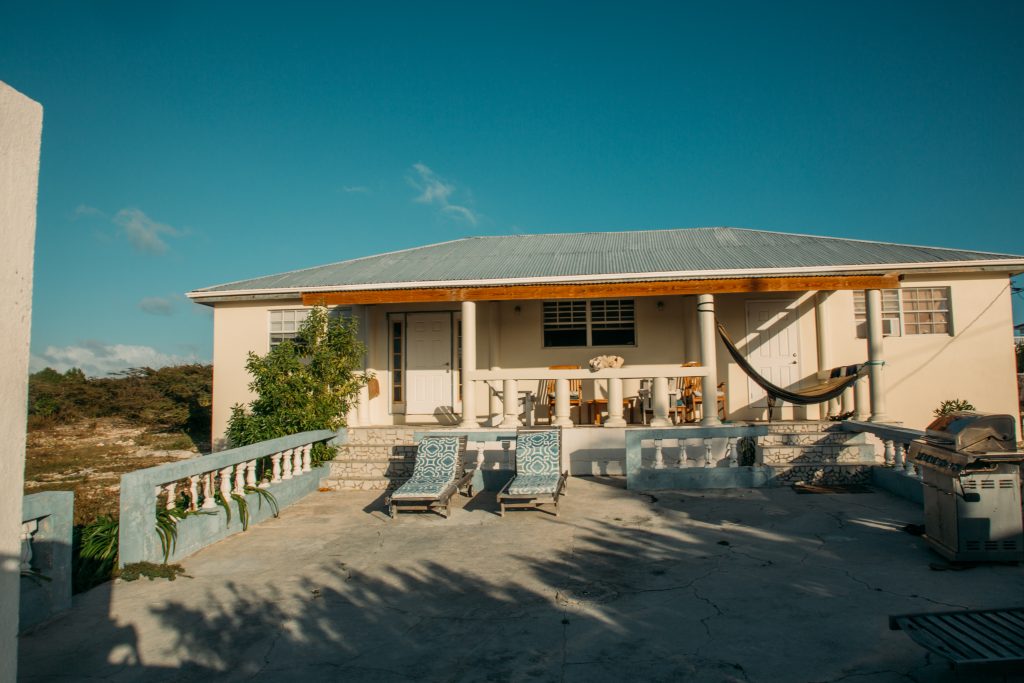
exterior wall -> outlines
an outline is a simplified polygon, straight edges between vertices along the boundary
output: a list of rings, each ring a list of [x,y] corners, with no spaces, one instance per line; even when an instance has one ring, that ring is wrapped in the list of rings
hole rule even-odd
[[[980,411],[1017,415],[1018,406],[1015,384],[1011,299],[1009,279],[1004,275],[975,274],[944,277],[906,276],[902,287],[950,286],[953,336],[940,334],[885,337],[884,344],[886,364],[883,372],[887,399],[887,411],[892,418],[910,428],[923,429],[933,420],[932,412],[942,400],[958,398],[968,400]],[[863,362],[866,357],[866,341],[856,338],[852,292],[836,292],[830,297],[831,319],[835,333],[833,344],[835,365]]]
[[[908,277],[903,286],[951,286],[953,324],[956,335],[918,335],[885,338],[887,406],[892,418],[916,429],[925,427],[940,399],[964,398],[972,401],[979,410],[1012,413],[1016,411],[1009,284],[1005,276],[979,274],[932,279]],[[628,365],[700,361],[695,296],[636,298],[637,346],[543,348],[541,301],[478,302],[477,306],[478,368],[541,367],[564,364],[585,366],[588,359],[601,354],[622,355]],[[215,316],[214,436],[223,434],[232,404],[251,401],[245,364],[247,352],[265,353],[268,349],[268,310],[301,307],[298,301],[217,304]],[[367,367],[378,377],[381,394],[370,401],[364,417],[376,425],[431,422],[434,416],[408,416],[392,410],[390,390],[388,314],[431,312],[461,313],[459,303],[366,306],[356,312],[368,347]],[[731,294],[715,296],[717,315],[741,347],[747,334],[746,305],[753,301],[788,301],[797,320],[799,376],[804,384],[817,383],[818,363],[814,292],[798,293]],[[856,337],[852,292],[835,292],[829,297],[831,365],[859,363],[867,359],[867,341]],[[748,397],[749,379],[731,359],[719,339],[717,346],[718,377],[726,382],[729,420],[765,420],[766,408],[751,406]],[[785,420],[819,419],[819,407],[783,405],[780,417]],[[489,415],[489,387],[478,382],[476,401],[478,417],[484,423]],[[606,395],[604,383],[583,382],[583,399]],[[639,380],[624,381],[624,397],[636,396]],[[541,393],[539,382],[518,388]],[[492,318],[496,323],[497,343],[491,344]],[[537,406],[537,416],[546,418],[546,406]]]
[[[232,405],[245,404],[255,398],[248,388],[251,379],[245,367],[249,352],[264,354],[269,351],[269,310],[302,307],[301,300],[269,302],[218,303],[214,308],[213,382],[212,425],[211,435],[214,450],[222,450],[228,446],[224,438]]]
[[[0,82],[0,238],[4,247],[0,259],[0,317],[4,342],[0,355],[0,438],[4,445],[0,458],[0,681],[14,681],[16,677],[23,483],[24,468],[33,263],[43,107]]]

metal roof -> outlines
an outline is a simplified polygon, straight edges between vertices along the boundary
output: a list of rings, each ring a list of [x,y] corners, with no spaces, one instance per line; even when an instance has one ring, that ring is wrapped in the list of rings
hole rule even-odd
[[[491,236],[467,238],[203,288],[189,294],[196,298],[228,293],[290,291],[407,286],[437,286],[450,283],[500,284],[517,281],[626,277],[639,278],[685,273],[690,277],[719,277],[729,273],[808,271],[827,272],[874,265],[885,271],[891,266],[972,264],[999,263],[1024,269],[1024,256],[723,227],[663,230]]]

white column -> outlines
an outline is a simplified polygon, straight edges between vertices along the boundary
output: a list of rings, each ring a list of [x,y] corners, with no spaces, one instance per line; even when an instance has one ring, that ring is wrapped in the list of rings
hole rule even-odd
[[[503,428],[515,428],[519,426],[518,411],[518,384],[516,380],[512,379],[508,379],[503,381],[503,390],[504,418],[500,426]]]
[[[368,387],[364,385],[360,388],[358,393],[357,418],[359,424],[365,426],[371,424],[370,409],[370,400]]]
[[[854,419],[861,421],[866,421],[869,416],[869,398],[868,400],[869,389],[868,385],[869,381],[869,377],[861,377],[854,382],[853,392],[854,396],[853,415]]]
[[[489,352],[489,366],[492,371],[499,370],[501,366],[500,335],[500,310],[501,302],[496,301],[490,303],[488,322]],[[497,390],[497,383],[488,384],[490,426],[499,426],[503,418],[504,413],[501,396]]]
[[[868,341],[868,352],[870,384],[870,422],[888,422],[892,420],[886,412],[883,372],[884,355],[882,319],[882,299],[881,290],[875,289],[866,290]]]
[[[215,476],[213,472],[209,472],[204,475],[202,480],[203,486],[203,499],[202,509],[209,510],[216,507],[215,495],[216,493],[214,483]]]
[[[700,336],[701,362],[708,374],[702,379],[703,405],[703,417],[701,421],[701,425],[719,425],[722,421],[718,418],[717,399],[718,376],[717,371],[716,340],[716,331],[714,297],[710,294],[700,294],[698,298],[698,317]]]
[[[462,338],[461,378],[462,382],[462,420],[459,427],[466,428],[477,428],[475,398],[475,382],[467,377],[468,373],[477,370],[476,337],[476,303],[472,301],[463,301],[461,305],[462,316],[461,320]],[[508,403],[509,397],[505,395],[505,402]]]
[[[555,426],[560,426],[564,428],[570,428],[574,426],[571,417],[570,392],[570,383],[568,379],[555,379],[555,418],[552,424]]]
[[[831,369],[834,365],[832,358],[831,343],[831,325],[828,302],[831,291],[818,291],[815,296],[815,312],[818,371],[825,372]],[[839,404],[837,398],[816,406],[809,406],[809,410],[818,409],[818,417],[822,419],[830,415],[837,415]]]
[[[666,427],[671,425],[669,418],[669,391],[667,378],[663,377],[655,377],[652,384],[653,416],[651,420],[650,426],[655,427]]]
[[[189,475],[189,505],[188,507],[189,511],[194,511],[198,510],[198,495],[200,475]]]
[[[274,453],[271,457],[272,467],[272,476],[271,481],[275,483],[282,481],[281,464],[283,453]]]
[[[608,378],[608,417],[604,425],[606,427],[624,427],[626,422],[623,416],[623,386],[621,378]]]

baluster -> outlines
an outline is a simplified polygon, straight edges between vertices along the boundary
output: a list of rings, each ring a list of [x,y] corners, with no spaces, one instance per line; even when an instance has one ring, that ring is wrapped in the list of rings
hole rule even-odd
[[[247,487],[256,487],[256,460],[250,460],[245,463],[245,482]]]
[[[738,467],[739,451],[739,439],[735,438],[729,438],[727,442],[727,450],[729,461],[729,467],[732,468]]]
[[[282,480],[281,464],[282,458],[282,453],[278,452],[271,455],[272,469],[272,475],[271,482],[276,483]]]
[[[38,529],[38,520],[30,520],[22,524],[21,538],[21,556],[20,571],[31,571],[31,562],[33,558],[32,538]]]
[[[517,380],[506,379],[503,383],[503,395],[504,417],[501,423],[501,428],[514,429],[519,425],[519,421],[518,417],[519,413],[518,385]]]
[[[290,480],[292,477],[292,449],[288,449],[282,452],[283,457],[282,462],[282,480]]]
[[[663,443],[661,439],[654,439],[654,446],[655,453],[654,466],[655,469],[664,469],[663,447]]]
[[[198,492],[200,476],[198,475],[189,475],[189,486],[188,490],[189,500],[188,510],[195,512],[198,508]]]
[[[166,496],[165,505],[165,509],[170,510],[174,509],[176,506],[176,494],[177,482],[171,482],[173,483],[166,484],[162,487]]]
[[[891,465],[894,463],[895,459],[894,442],[891,440],[884,440],[884,463],[887,465]]]
[[[312,467],[311,458],[312,444],[305,444],[302,449],[302,472],[312,472]]]
[[[293,449],[292,455],[293,460],[292,465],[293,478],[299,476],[302,472],[302,450],[300,446],[299,448]]]
[[[893,458],[891,462],[887,462],[884,464],[893,466],[898,471],[903,470],[904,464],[904,451],[903,444],[895,442],[893,442]],[[888,457],[888,450],[887,448],[886,456]]]
[[[234,481],[234,487],[231,492],[238,495],[244,494],[245,478],[245,463],[240,463],[235,466]]]
[[[677,464],[677,468],[687,468],[690,466],[686,450],[687,439],[678,439],[677,441],[679,449],[679,456]]]
[[[899,449],[903,452],[904,468],[904,473],[910,476],[915,476],[915,465],[906,455],[906,451],[905,444],[898,444]]]
[[[201,508],[208,510],[216,507],[214,481],[214,472],[207,472],[203,477],[203,492],[204,500]]]
[[[668,379],[665,377],[657,377],[653,379],[653,407],[654,415],[649,426],[656,427],[666,427],[671,425],[669,418],[669,394]]]
[[[511,443],[508,439],[502,442],[502,447],[504,451],[504,459],[507,464],[507,468],[514,470],[515,468],[515,464],[513,461],[513,456],[511,448]]]
[[[608,379],[608,418],[603,425],[606,427],[622,427],[626,426],[626,422],[623,416],[623,382],[621,378],[613,377]]]
[[[555,417],[552,426],[573,427],[571,415],[570,380],[560,378],[555,380]]]
[[[476,470],[482,470],[484,465],[485,455],[485,447],[486,443],[483,441],[478,441],[477,444]]]
[[[712,438],[706,438],[702,441],[704,441],[705,450],[704,463],[704,468],[710,468],[712,465]],[[712,405],[711,408],[715,408]]]
[[[231,477],[233,469],[232,465],[219,470],[219,490],[222,498],[225,504],[229,503],[231,496]]]

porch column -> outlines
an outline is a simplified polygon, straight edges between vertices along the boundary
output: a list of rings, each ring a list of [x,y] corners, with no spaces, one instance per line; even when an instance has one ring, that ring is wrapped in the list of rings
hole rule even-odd
[[[515,428],[519,426],[518,409],[518,384],[516,380],[512,379],[506,379],[503,383],[503,394],[504,416],[500,426],[503,428]]]
[[[461,305],[462,318],[461,322],[462,336],[461,378],[462,390],[462,420],[460,424],[460,428],[477,428],[475,400],[475,382],[467,375],[477,369],[476,342],[476,303],[472,301],[463,301]]]
[[[701,424],[707,426],[717,425],[722,423],[717,414],[717,393],[718,379],[717,370],[715,312],[713,294],[700,294],[698,298],[697,312],[700,336],[701,362],[708,374],[702,379],[702,391],[703,413]]]
[[[500,302],[495,301],[490,303],[488,324],[489,340],[489,364],[492,371],[500,369]],[[502,422],[504,410],[501,397],[497,389],[497,383],[492,384],[488,383],[490,426],[497,426]]]
[[[574,427],[571,417],[570,392],[570,386],[569,379],[555,379],[555,417],[552,423],[553,426],[569,427]]]
[[[827,291],[818,291],[815,296],[815,314],[818,369],[819,373],[825,373],[833,367],[832,355],[831,324],[827,302],[833,292]],[[830,415],[839,415],[839,399],[833,399],[824,404],[816,406],[819,412],[819,418],[823,419]]]
[[[652,388],[653,416],[649,425],[653,427],[663,427],[672,426],[668,415],[669,409],[669,397],[668,380],[664,377],[654,377]]]
[[[870,385],[870,422],[888,422],[892,419],[886,414],[884,381],[883,376],[884,360],[882,314],[882,299],[881,290],[877,289],[865,290],[867,321],[868,341],[867,339]]]
[[[608,417],[604,425],[606,427],[622,427],[626,426],[626,422],[623,416],[623,386],[621,378],[614,377],[608,379]]]
[[[357,417],[358,423],[365,426],[371,424],[370,409],[370,400],[369,391],[367,385],[363,385],[358,392]]]

